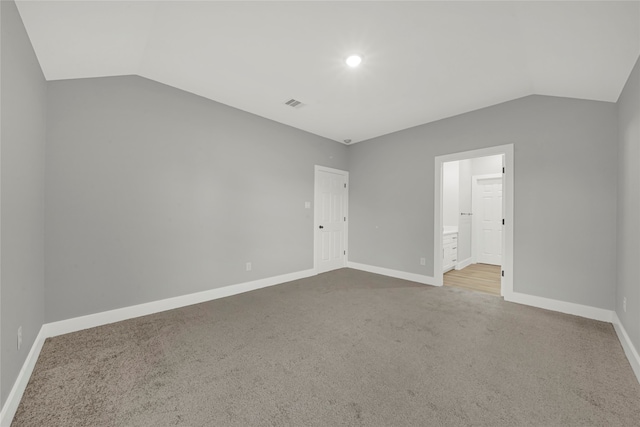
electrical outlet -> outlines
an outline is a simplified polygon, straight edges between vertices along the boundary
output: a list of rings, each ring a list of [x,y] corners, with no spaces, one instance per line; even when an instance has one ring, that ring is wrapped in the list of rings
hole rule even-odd
[[[252,269],[252,264],[251,262],[247,262],[246,265],[246,271],[251,271]]]
[[[623,310],[626,314],[627,308],[627,301],[626,297],[623,297]]]
[[[426,258],[422,257],[421,259],[420,257],[420,265],[425,266],[426,264]]]
[[[17,334],[17,350],[19,350],[21,349],[22,341],[22,329],[21,325],[18,329]]]

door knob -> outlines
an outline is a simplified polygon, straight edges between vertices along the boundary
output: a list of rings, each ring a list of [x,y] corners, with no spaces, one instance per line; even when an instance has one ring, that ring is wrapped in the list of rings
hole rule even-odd
[[[321,225],[318,227],[321,229],[325,228]]]

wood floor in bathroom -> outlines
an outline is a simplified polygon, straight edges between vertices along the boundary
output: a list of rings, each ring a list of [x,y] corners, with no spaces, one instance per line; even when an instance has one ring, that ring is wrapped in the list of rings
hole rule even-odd
[[[487,293],[494,295],[500,296],[501,282],[501,266],[477,263],[470,265],[461,270],[451,270],[444,274],[444,286],[449,286]]]

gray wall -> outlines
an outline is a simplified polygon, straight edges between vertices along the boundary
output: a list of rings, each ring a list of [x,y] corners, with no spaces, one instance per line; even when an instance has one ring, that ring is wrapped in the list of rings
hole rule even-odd
[[[510,143],[515,145],[514,291],[613,310],[616,272],[616,211],[617,121],[615,104],[544,96],[531,96],[398,132],[350,146],[350,261],[420,274],[433,275],[433,240],[434,156]],[[427,266],[419,266],[419,257],[427,257]]]
[[[1,147],[0,182],[1,206],[0,213],[2,234],[0,247],[1,259],[0,291],[1,307],[1,375],[0,400],[3,405],[43,323],[44,305],[44,179],[46,84],[42,73],[14,2],[2,1],[0,5],[1,15],[1,106]],[[23,329],[23,343],[20,351],[17,350],[17,330],[20,325]]]
[[[48,145],[46,177],[46,299],[45,320],[49,322],[313,268],[313,209],[304,209],[305,200],[313,202],[314,164],[347,169],[346,146],[140,77],[130,76],[49,82],[48,91]],[[245,272],[245,262],[253,262],[253,271]]]
[[[617,314],[628,334],[636,349],[640,349],[640,189],[640,58],[636,63],[634,68],[618,101],[619,134],[618,165],[618,261],[617,265],[618,269],[617,294],[615,308]],[[627,312],[623,311],[622,300],[627,297]]]
[[[433,172],[434,156],[515,142],[515,291],[599,307],[616,309],[637,348],[640,344],[639,232],[639,75],[637,64],[618,104],[533,96],[402,131],[349,147],[144,79],[123,77],[51,82],[47,87],[13,1],[1,3],[2,23],[1,114],[1,317],[2,347],[0,400],[3,404],[42,323],[312,268],[312,210],[304,210],[304,201],[313,201],[313,164],[350,170],[350,261],[429,275],[433,274]],[[25,333],[22,351],[15,351],[16,330],[22,324]],[[622,295],[628,298],[627,314],[621,308]],[[243,271],[247,260],[254,264],[251,272]],[[427,257],[427,267],[419,266],[419,257]],[[48,145],[45,171],[45,135]],[[620,271],[615,289],[616,266]],[[616,218],[616,186],[619,196]]]

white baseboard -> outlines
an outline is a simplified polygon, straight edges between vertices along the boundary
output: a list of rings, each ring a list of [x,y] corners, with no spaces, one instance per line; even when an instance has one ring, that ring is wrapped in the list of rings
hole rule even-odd
[[[314,269],[302,271],[214,289],[196,293],[157,301],[60,321],[43,325],[27,357],[0,413],[0,426],[9,427],[12,421],[46,338],[129,319],[217,299],[312,276],[316,274]],[[630,340],[616,313],[608,310],[518,293],[510,293],[504,300],[522,304],[612,323],[636,376],[640,383],[640,356]],[[430,285],[438,286],[433,277],[352,262],[348,262],[347,267],[369,272]]]
[[[42,348],[46,337],[43,332],[43,328],[41,328],[32,346],[13,386],[0,413],[0,426],[5,427],[9,427],[16,412],[23,394],[25,390]]]
[[[613,324],[619,339],[624,349],[626,355],[639,382],[640,382],[640,356],[630,340],[615,311],[573,303],[519,293],[513,292],[504,296],[505,301],[512,302],[535,307],[610,323]],[[435,281],[433,277],[425,276],[358,263],[348,262],[347,267],[378,274],[433,285]]]
[[[363,264],[347,261],[347,267],[355,269],[378,274],[391,277],[412,281],[419,283],[435,286],[442,286],[437,284],[437,282],[434,277],[406,272]]]
[[[637,350],[631,341],[629,337],[616,312],[614,310],[613,317],[613,325],[620,341],[624,351],[637,378],[638,382],[640,382],[640,356]]]
[[[125,320],[213,300],[292,281],[316,275],[315,269],[301,271],[209,290],[147,303],[122,308],[45,324],[41,328],[39,333],[8,396],[0,414],[0,427],[9,427],[12,421],[46,338]]]
[[[50,323],[44,325],[46,336],[51,337],[133,318],[191,305],[226,297],[279,284],[312,276],[316,274],[315,270],[310,269],[302,271],[223,287],[142,304],[122,308]]]
[[[611,323],[613,320],[613,311],[579,304],[562,301],[520,293],[513,292],[504,296],[505,301],[517,303],[545,309],[592,319]]]
[[[468,258],[460,262],[458,262],[455,268],[457,270],[461,270],[472,264],[473,264],[473,258],[471,257]]]

